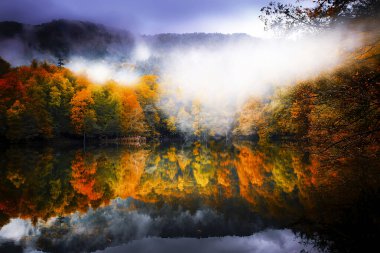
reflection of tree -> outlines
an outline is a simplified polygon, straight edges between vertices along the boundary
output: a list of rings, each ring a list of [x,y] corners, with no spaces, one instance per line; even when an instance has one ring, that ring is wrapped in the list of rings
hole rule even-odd
[[[308,154],[291,145],[285,146],[256,146],[248,142],[239,142],[230,147],[216,142],[209,143],[207,147],[197,142],[186,146],[175,145],[158,147],[154,150],[132,149],[89,148],[87,153],[67,151],[58,153],[53,149],[36,150],[28,149],[11,149],[0,154],[0,224],[5,224],[10,217],[19,217],[30,218],[35,221],[39,218],[45,219],[78,211],[86,211],[89,206],[96,208],[117,197],[125,198],[132,197],[155,206],[166,205],[168,209],[180,206],[196,210],[200,206],[207,206],[223,213],[228,220],[232,213],[246,215],[247,210],[280,227],[291,227],[313,239],[313,232],[318,231],[323,240],[334,240],[338,243],[337,248],[352,244],[350,239],[364,235],[373,236],[376,231],[373,220],[377,217],[378,209],[375,205],[378,201],[378,162],[364,157],[337,159],[332,163],[322,154]],[[335,153],[339,157],[343,157],[345,153]],[[353,224],[352,228],[346,224]]]
[[[193,158],[191,164],[191,165],[193,169],[194,177],[198,185],[205,187],[215,176],[215,165],[212,158],[211,154],[210,149],[205,146],[200,144],[200,142],[196,142],[194,145],[193,150]]]
[[[236,147],[238,151],[236,162],[236,168],[239,179],[240,194],[251,202],[255,202],[252,196],[250,196],[252,186],[261,186],[264,181],[265,172],[269,169],[265,167],[264,160],[265,158],[263,153],[259,152],[254,152],[249,146],[245,145],[237,145]]]
[[[76,210],[86,211],[89,205],[96,207],[116,197],[126,198],[132,197],[148,201],[169,200],[193,198],[203,198],[212,200],[214,204],[223,202],[216,199],[243,197],[249,203],[265,203],[267,209],[271,206],[283,206],[286,198],[278,203],[281,194],[292,194],[280,185],[276,185],[276,181],[282,173],[282,169],[274,169],[262,151],[252,149],[249,145],[237,146],[236,158],[234,151],[212,143],[207,148],[198,142],[181,150],[174,147],[161,147],[153,152],[142,150],[119,151],[115,153],[104,150],[91,150],[85,154],[77,152],[73,158],[63,157],[56,161],[52,153],[46,153],[43,158],[37,155],[29,164],[35,171],[39,166],[48,170],[32,176],[17,168],[27,165],[24,160],[16,159],[13,155],[10,160],[14,163],[19,161],[21,165],[8,166],[9,170],[5,172],[8,188],[13,190],[19,194],[30,189],[30,194],[22,200],[38,204],[46,213],[38,217],[48,217],[49,215],[62,214]],[[34,209],[24,210],[24,213],[41,213]],[[272,171],[279,170],[274,177],[268,177]],[[58,171],[54,173],[55,164],[61,164]],[[278,194],[274,194],[273,185],[279,190]],[[40,191],[40,195],[33,194]],[[71,159],[71,170],[62,168],[70,168]],[[18,156],[22,155],[12,152]]]
[[[140,184],[140,179],[144,171],[145,165],[146,160],[148,155],[148,150],[139,150],[132,152],[126,151],[122,153],[118,162],[118,165],[115,172],[116,180],[113,185],[112,189],[113,188],[115,196],[123,198],[132,197],[136,197],[136,187]]]
[[[287,192],[289,193],[293,191],[295,187],[297,179],[297,177],[294,172],[294,170],[292,166],[292,158],[291,154],[288,153],[290,152],[285,153],[284,151],[280,151],[279,156],[274,159],[273,162],[272,174],[273,182],[274,180],[276,186],[282,189],[282,191]]]
[[[187,162],[182,158],[184,157],[179,158],[176,147],[169,147],[151,154],[151,155],[147,164],[146,170],[141,180],[141,183],[138,188],[139,196],[146,200],[158,201],[158,196],[163,196],[167,197],[172,196],[179,196],[184,189],[184,181],[183,168],[180,167],[180,159],[182,165]]]
[[[325,156],[321,155],[310,155],[309,162],[302,171],[297,168],[297,172],[300,176],[298,183],[300,191],[300,198],[305,209],[304,217],[295,223],[295,227],[306,238],[314,238],[318,233],[318,247],[330,246],[332,252],[369,252],[374,243],[373,239],[379,235],[379,229],[380,225],[377,219],[380,210],[376,203],[379,203],[380,190],[378,182],[379,177],[378,168],[379,161],[362,157],[338,159],[331,163],[330,159],[324,160]],[[342,154],[335,154],[340,158],[344,157],[345,149],[341,149]]]
[[[58,212],[63,212],[67,206],[67,202],[68,196],[64,196],[67,188],[65,184],[67,177],[56,174],[54,166],[55,160],[52,149],[46,149],[38,152],[32,149],[26,149],[12,148],[6,151],[1,159],[5,162],[4,167],[0,173],[1,183],[0,198],[1,216],[17,217],[19,216],[27,218],[31,218],[34,222],[39,218],[46,219],[54,215]]]
[[[216,173],[217,183],[220,189],[222,189],[225,197],[230,198],[237,194],[238,189],[237,182],[238,179],[235,174],[235,165],[232,154],[228,151],[232,150],[225,150],[217,152],[213,151],[213,157],[215,157],[216,167]]]
[[[96,178],[95,180],[95,175],[97,171],[97,165],[96,161],[91,160],[89,161],[84,158],[89,158],[91,155],[86,154],[86,156],[81,152],[77,152],[75,158],[72,163],[72,170],[71,177],[72,175],[71,183],[74,190],[79,193],[88,197],[89,200],[97,200],[101,198],[103,194],[102,192],[98,192],[95,188]]]

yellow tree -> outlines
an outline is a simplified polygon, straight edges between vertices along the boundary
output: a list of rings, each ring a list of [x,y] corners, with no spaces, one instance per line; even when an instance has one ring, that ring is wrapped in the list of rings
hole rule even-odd
[[[263,103],[259,100],[255,98],[250,98],[243,106],[238,116],[237,125],[233,131],[235,133],[233,134],[242,135],[248,136],[252,135],[257,134],[258,131],[263,122]]]
[[[71,121],[77,134],[83,134],[83,141],[85,145],[86,132],[89,132],[93,127],[96,121],[96,114],[94,108],[93,110],[94,101],[92,97],[90,89],[84,89],[77,92],[73,97],[70,103],[72,107],[71,110]]]
[[[140,82],[136,85],[135,89],[139,104],[143,111],[145,119],[145,121],[148,125],[148,129],[151,133],[151,135],[159,135],[158,131],[162,128],[161,116],[158,107],[156,106],[158,99],[160,91],[159,89],[159,85],[157,81],[158,77],[154,75],[145,75],[140,78]]]
[[[146,132],[145,117],[142,109],[138,101],[135,93],[132,89],[128,88],[123,88],[120,94],[121,102],[121,108],[120,112],[121,116],[121,125],[124,133],[129,134],[141,134]]]
[[[202,132],[202,127],[201,123],[202,119],[201,114],[201,105],[199,100],[194,100],[192,104],[192,108],[191,113],[193,117],[193,133],[195,136],[200,137]]]

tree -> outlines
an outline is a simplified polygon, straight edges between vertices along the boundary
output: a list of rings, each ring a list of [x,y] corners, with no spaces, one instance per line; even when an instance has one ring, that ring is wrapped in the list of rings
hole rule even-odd
[[[60,71],[52,74],[49,81],[49,87],[48,96],[47,96],[49,112],[52,118],[53,122],[54,134],[61,134],[67,132],[70,127],[70,109],[71,107],[70,102],[74,94],[74,89],[75,83],[71,81],[65,77],[65,73]]]
[[[24,84],[19,80],[19,75],[14,72],[8,74],[0,79],[0,135],[5,136],[9,128],[8,122],[9,116],[14,119],[16,119],[12,116],[15,116],[14,112],[19,112],[21,110],[14,108],[10,111],[8,110],[15,106],[20,107],[26,96],[26,88]],[[20,113],[17,113],[17,118],[21,117]]]
[[[0,76],[1,76],[7,73],[11,70],[11,65],[6,61],[2,58],[0,56]]]
[[[121,124],[122,130],[124,134],[144,134],[146,131],[145,121],[145,117],[142,109],[135,93],[132,89],[125,87],[120,92],[120,112]]]
[[[70,103],[72,105],[71,112],[71,120],[76,133],[79,134],[83,134],[83,141],[85,146],[86,132],[90,132],[94,127],[96,120],[96,114],[94,108],[93,110],[94,102],[90,89],[84,89],[77,92],[72,99]]]
[[[237,121],[237,124],[233,131],[234,134],[239,135],[248,136],[257,134],[258,129],[260,124],[261,124],[263,116],[263,103],[260,101],[256,99],[252,98],[247,101],[242,107],[239,113]]]
[[[310,32],[318,31],[324,29],[333,27],[337,25],[346,23],[355,19],[378,16],[380,12],[380,0],[316,0],[312,1],[306,0],[296,0],[295,4],[276,2],[270,2],[268,6],[262,8],[260,12],[264,13],[259,17],[264,23],[267,30],[271,29],[281,34],[284,33],[305,31]]]
[[[155,136],[159,135],[160,129],[161,131],[163,126],[161,116],[162,116],[156,104],[158,100],[159,92],[159,86],[157,81],[158,77],[154,75],[144,75],[140,80],[135,89],[138,101],[142,109],[151,135]]]
[[[117,99],[112,87],[108,85],[101,88],[95,91],[93,95],[94,101],[94,109],[96,113],[97,122],[96,123],[97,129],[97,133],[101,135],[109,136],[118,135],[121,131],[120,113],[119,112],[120,105],[120,101]]]
[[[6,115],[6,120],[8,128],[7,134],[7,138],[11,140],[19,140],[23,138],[25,134],[25,130],[23,127],[23,121],[25,113],[25,105],[21,104],[19,100],[16,100],[12,106],[7,110]]]
[[[25,101],[27,108],[26,120],[25,124],[28,129],[28,134],[31,138],[36,137],[51,138],[53,135],[53,128],[52,119],[49,110],[48,98],[50,89],[49,80],[50,82],[51,74],[46,69],[42,68],[38,68],[32,71],[32,76],[26,82],[28,88],[27,93],[27,97]]]
[[[57,60],[57,65],[60,69],[61,68],[65,65],[64,63],[64,59],[61,57],[60,56]]]
[[[42,68],[19,67],[5,75],[3,77],[0,81],[0,88],[1,92],[0,99],[2,106],[0,106],[0,117],[7,120],[2,121],[4,125],[1,128],[1,132],[6,134],[8,139],[15,141],[23,139],[29,139],[39,137],[48,138],[52,137],[52,120],[49,113],[47,97],[49,90],[49,84],[50,73]],[[24,108],[20,114],[18,109],[14,110],[17,106],[19,109],[21,105]],[[16,111],[18,112],[16,118],[14,112]],[[16,119],[19,123],[15,124]]]

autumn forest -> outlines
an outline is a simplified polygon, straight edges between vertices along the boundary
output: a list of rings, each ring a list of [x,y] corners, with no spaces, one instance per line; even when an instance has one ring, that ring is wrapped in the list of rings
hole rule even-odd
[[[379,127],[379,88],[378,57],[379,43],[361,48],[350,60],[335,69],[309,80],[304,80],[290,87],[280,88],[268,97],[261,98],[253,97],[247,100],[234,117],[233,127],[221,137],[214,133],[212,129],[205,129],[200,122],[204,116],[199,108],[203,105],[197,100],[178,109],[177,115],[168,115],[157,105],[160,95],[168,92],[161,88],[159,75],[143,75],[139,82],[131,86],[123,86],[112,80],[100,85],[93,83],[85,76],[75,74],[68,69],[43,62],[33,61],[31,65],[11,68],[7,62],[1,59],[0,99],[1,137],[10,142],[17,142],[38,139],[47,140],[60,137],[81,138],[85,135],[92,139],[115,138],[126,136],[143,136],[152,139],[166,137],[180,137],[198,139],[235,136],[252,138],[263,141],[279,138],[303,140],[308,141],[319,148],[328,149],[334,146],[345,147],[356,147],[369,153],[377,148]],[[185,113],[190,120],[190,131],[182,132],[176,119]]]
[[[243,252],[297,252],[322,253],[371,252],[380,237],[379,207],[380,195],[380,0],[258,1],[254,4],[243,0],[229,1],[219,0],[217,9],[213,1],[183,1],[179,4],[164,0],[159,3],[150,0],[132,1],[90,1],[42,2],[52,11],[45,14],[43,4],[19,0],[0,3],[0,252],[184,252]]]

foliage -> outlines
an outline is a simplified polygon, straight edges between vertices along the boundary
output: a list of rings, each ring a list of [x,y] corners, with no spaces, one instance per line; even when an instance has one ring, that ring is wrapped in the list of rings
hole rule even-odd
[[[323,30],[341,24],[345,24],[353,20],[369,17],[378,17],[380,9],[380,0],[317,0],[313,1],[305,0],[297,0],[294,4],[290,3],[275,2],[271,2],[265,7],[261,9],[262,14],[260,17],[264,23],[267,30],[272,29],[279,33],[300,32],[311,32]]]
[[[70,103],[72,105],[71,112],[71,120],[75,130],[79,134],[84,133],[91,131],[96,121],[95,109],[93,109],[94,101],[91,95],[91,91],[87,89],[83,89],[75,94]]]
[[[115,137],[133,135],[146,135],[149,131],[159,135],[161,121],[160,112],[155,105],[158,86],[155,76],[143,76],[140,84],[130,87],[124,87],[114,82],[109,82],[103,85],[96,85],[92,83],[84,76],[76,75],[67,69],[44,63],[33,61],[31,65],[8,69],[5,74],[0,77],[0,136],[4,137],[13,142],[38,138],[43,138],[47,139],[62,136],[87,135],[91,137]]]
[[[379,149],[378,145],[379,141],[380,95],[378,86],[380,81],[379,68],[379,61],[376,55],[364,59],[353,59],[330,71],[324,73],[312,79],[302,81],[290,87],[278,89],[269,100],[259,102],[254,98],[247,101],[241,112],[234,130],[236,134],[248,135],[256,132],[260,137],[261,142],[275,138],[283,138],[290,137],[296,140],[307,141],[313,148],[313,152],[326,152],[338,147],[354,155],[359,153],[368,156],[376,156]]]
[[[11,65],[6,61],[0,57],[0,76],[10,71]]]

